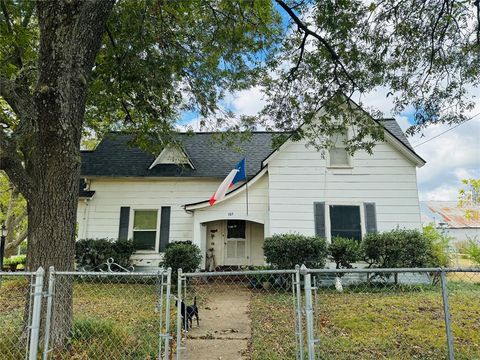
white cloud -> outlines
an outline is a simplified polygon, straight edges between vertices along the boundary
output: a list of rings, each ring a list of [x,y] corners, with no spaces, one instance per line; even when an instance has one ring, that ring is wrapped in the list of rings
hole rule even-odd
[[[253,88],[246,90],[239,91],[230,96],[230,102],[232,106],[235,113],[241,115],[255,115],[265,106],[266,102],[263,95],[263,90],[259,87],[253,87]]]
[[[477,117],[441,135],[439,135],[452,127],[448,125],[431,125],[419,134],[409,138],[410,143],[415,147],[415,151],[427,161],[426,165],[417,171],[420,200],[456,200],[461,179],[470,178],[480,178],[480,116]],[[383,112],[386,117],[391,116],[393,107],[392,97],[387,97],[388,89],[381,87],[361,98],[362,102],[367,106],[375,108]],[[408,116],[394,116],[404,132],[410,125]],[[477,101],[476,106],[467,115],[474,116],[480,112],[480,101]],[[473,96],[480,97],[480,88],[468,89],[468,93]],[[413,109],[406,109],[408,114]]]
[[[480,118],[475,118],[446,133],[435,138],[434,137],[449,129],[447,125],[434,125],[426,129],[423,133],[424,136],[418,135],[409,140],[414,145],[430,140],[429,141],[414,148],[427,162],[425,166],[421,168],[417,172],[420,196],[422,200],[456,200],[461,178],[480,178]]]

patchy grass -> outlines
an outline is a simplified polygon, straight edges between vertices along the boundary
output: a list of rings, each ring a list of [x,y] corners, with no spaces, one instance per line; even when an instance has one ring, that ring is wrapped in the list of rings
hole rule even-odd
[[[292,293],[288,294],[263,294],[253,296],[250,308],[250,312],[252,319],[252,336],[250,348],[251,354],[251,358],[257,360],[280,360],[295,359],[294,318]]]
[[[343,294],[330,289],[319,290],[317,300],[316,327],[320,342],[318,350],[322,359],[446,359],[446,345],[440,287],[424,286],[406,286],[369,288],[360,286],[352,291],[346,289]],[[155,310],[158,288],[153,284],[98,283],[78,282],[74,286],[74,324],[69,342],[54,351],[54,359],[156,359],[159,343],[159,315]],[[286,360],[295,358],[294,321],[292,293],[267,294],[253,291],[250,309],[252,324],[252,336],[249,354],[252,360]],[[480,283],[475,280],[468,282],[458,282],[459,278],[452,275],[449,279],[449,297],[452,316],[456,359],[480,359]],[[25,278],[4,278],[0,292],[0,352],[2,359],[11,360],[23,358],[25,353],[25,336],[22,332],[23,315],[28,285]],[[197,292],[199,303],[216,294]],[[175,332],[175,312],[172,301],[171,334]]]
[[[427,287],[411,288],[409,292],[405,288],[368,292],[365,287],[361,292],[356,291],[340,293],[326,289],[320,290],[317,296],[316,328],[320,343],[317,349],[321,359],[430,359],[434,360],[446,358],[446,345],[441,294],[440,288]],[[294,323],[291,294],[287,295],[268,295],[254,298],[252,305],[252,318],[253,324],[252,359],[291,359],[296,347],[291,334]],[[450,283],[450,304],[452,316],[456,359],[480,359],[480,284],[470,284]]]
[[[66,344],[60,347],[54,348],[53,359],[153,359],[157,358],[160,337],[159,314],[156,310],[158,288],[154,283],[136,284],[81,282],[75,282],[74,287],[74,321],[71,335]],[[15,360],[24,358],[26,342],[26,336],[22,333],[23,319],[28,283],[23,279],[10,279],[3,281],[0,291],[0,352],[2,360]],[[171,326],[172,335],[176,330]],[[172,315],[176,313],[172,307]]]
[[[0,285],[0,350],[1,358],[7,360],[15,360],[24,358],[26,349],[26,331],[23,327],[23,318],[25,309],[25,305],[29,289],[29,278],[22,276],[3,276]]]

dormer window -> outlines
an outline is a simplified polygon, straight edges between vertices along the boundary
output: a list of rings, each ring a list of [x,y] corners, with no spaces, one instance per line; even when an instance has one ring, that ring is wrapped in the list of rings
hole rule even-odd
[[[333,144],[329,151],[329,167],[351,167],[351,161],[350,156],[346,149],[347,135],[346,131],[342,133],[335,134],[332,138]]]
[[[175,146],[166,146],[158,156],[152,163],[149,168],[149,170],[160,164],[172,164],[184,166],[188,166],[194,170],[193,164],[190,159],[186,153],[181,147]]]

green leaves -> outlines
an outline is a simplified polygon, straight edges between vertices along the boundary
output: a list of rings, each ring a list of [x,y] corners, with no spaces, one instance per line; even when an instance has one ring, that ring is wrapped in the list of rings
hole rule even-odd
[[[324,266],[327,254],[327,248],[325,239],[317,237],[311,237],[293,233],[287,234],[276,234],[264,240],[264,253],[267,262],[273,265],[279,269],[293,269],[296,265],[300,265],[304,264],[308,267],[315,268],[320,268]]]
[[[181,242],[176,242],[168,244],[166,248],[162,262],[161,261],[160,266],[166,268],[170,267],[175,277],[176,277],[177,270],[181,268],[185,272],[195,272],[199,267],[202,261],[202,257],[200,248],[196,245],[189,241],[185,241]]]
[[[430,240],[417,230],[399,229],[380,233],[370,233],[365,236],[362,243],[365,259],[370,266],[384,268],[406,268],[425,267],[431,265],[432,253],[432,248]]]
[[[131,131],[138,131],[142,134],[155,133],[168,140],[181,111],[197,111],[204,117],[215,116],[225,93],[251,87],[257,80],[258,75],[262,70],[262,54],[270,50],[279,31],[279,19],[270,1],[238,1],[224,0],[216,2],[201,0],[175,1],[155,1],[147,0],[142,2],[122,1],[117,4],[110,19],[102,48],[97,57],[87,108],[87,126],[98,132],[121,129]],[[222,126],[223,120],[217,125]]]
[[[95,239],[82,239],[75,242],[76,249],[75,254],[75,258],[78,266],[95,271],[105,270],[106,266],[105,264],[109,258],[113,258],[115,263],[125,268],[127,268],[130,264],[130,257],[135,251],[132,240]],[[114,271],[119,269],[113,268]]]
[[[353,239],[349,239],[340,237],[334,237],[328,247],[328,252],[332,259],[336,264],[336,269],[345,268],[352,268],[352,264],[362,259],[362,249],[361,244],[357,241]]]

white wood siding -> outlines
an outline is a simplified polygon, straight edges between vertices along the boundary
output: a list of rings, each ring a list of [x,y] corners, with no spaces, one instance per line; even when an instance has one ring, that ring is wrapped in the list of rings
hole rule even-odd
[[[326,222],[327,234],[329,229],[328,205],[360,205],[363,220],[363,202],[372,202],[376,203],[377,225],[379,231],[389,230],[397,227],[404,228],[421,228],[420,215],[415,165],[388,143],[380,143],[374,149],[374,154],[370,155],[362,150],[354,155],[351,168],[327,168],[327,163],[320,153],[311,148],[305,148],[305,142],[290,142],[284,145],[281,150],[268,164],[269,179],[270,219],[270,233],[298,232],[308,235],[314,235],[313,202],[323,200],[326,204]]]
[[[193,240],[193,215],[185,212],[182,206],[188,203],[205,200],[210,197],[219,185],[220,180],[181,180],[177,181],[171,180],[92,180],[90,189],[97,192],[87,205],[80,201],[77,216],[77,220],[79,224],[78,238],[118,238],[120,207],[127,206],[133,209],[159,209],[163,206],[171,206],[170,242],[177,241]]]

